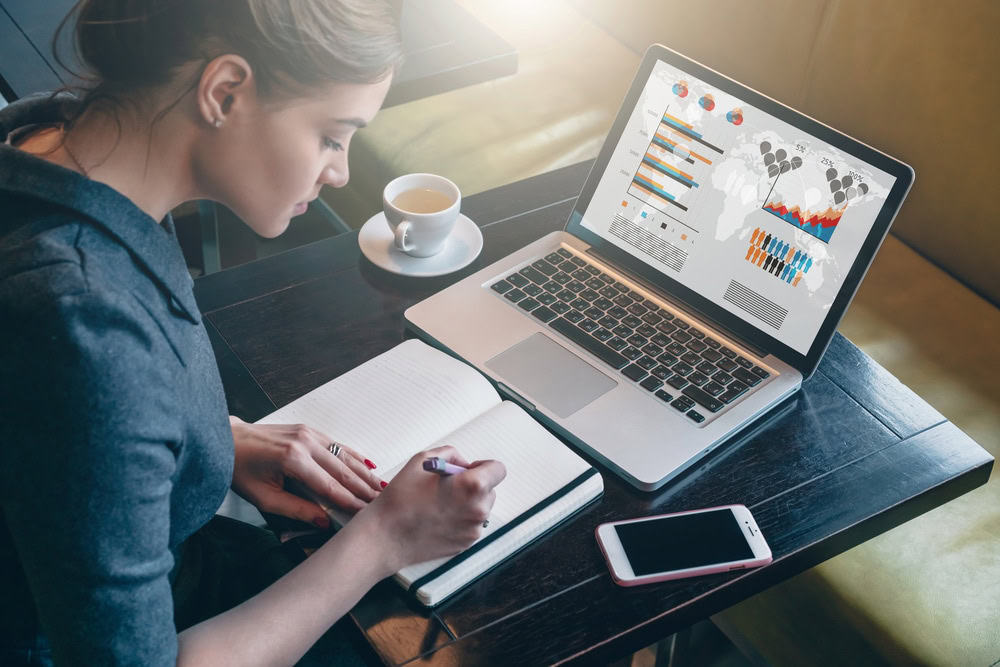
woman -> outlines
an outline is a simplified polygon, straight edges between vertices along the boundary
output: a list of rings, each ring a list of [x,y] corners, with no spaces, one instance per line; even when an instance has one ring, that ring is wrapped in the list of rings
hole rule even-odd
[[[362,453],[334,448],[327,436],[302,426],[255,426],[226,415],[222,387],[168,212],[182,202],[203,198],[222,202],[263,237],[278,236],[325,184],[340,187],[348,181],[347,151],[352,135],[378,111],[399,61],[400,43],[389,9],[369,0],[145,0],[85,0],[76,7],[76,47],[95,79],[81,98],[51,96],[21,101],[0,111],[0,271],[0,585],[0,663],[159,664],[286,664],[294,662],[376,582],[411,563],[458,552],[476,539],[505,471],[497,461],[469,463],[447,446],[433,453],[473,467],[468,473],[444,479],[421,472],[417,457],[385,488]],[[226,581],[230,568],[211,561],[226,554],[212,542],[242,529],[208,523],[229,485],[261,509],[327,527],[327,519],[319,506],[283,491],[290,478],[331,503],[357,513],[350,523],[305,561],[254,596],[263,583]],[[243,561],[255,560],[249,540],[235,551]],[[260,568],[247,563],[235,578],[258,577]],[[269,560],[282,548],[264,539]]]

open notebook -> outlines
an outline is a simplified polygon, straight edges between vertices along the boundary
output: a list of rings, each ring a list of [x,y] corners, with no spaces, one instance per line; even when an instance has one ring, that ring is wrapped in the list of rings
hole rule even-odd
[[[496,501],[487,527],[475,545],[455,556],[409,566],[396,573],[395,579],[426,606],[434,606],[558,524],[603,493],[603,480],[596,470],[535,421],[515,403],[502,400],[488,380],[468,365],[415,339],[408,340],[279,409],[257,423],[305,423],[377,462],[382,479],[389,481],[414,453],[443,444],[454,445],[467,460],[497,459],[507,467],[507,477],[496,489]],[[329,515],[341,525],[349,518],[327,507]]]

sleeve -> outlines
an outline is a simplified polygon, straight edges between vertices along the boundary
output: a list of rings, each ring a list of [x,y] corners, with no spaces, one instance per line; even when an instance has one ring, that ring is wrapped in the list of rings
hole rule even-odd
[[[84,294],[60,298],[50,311],[28,315],[6,330],[0,350],[0,381],[5,415],[0,446],[0,498],[5,518],[33,596],[41,626],[49,640],[57,664],[176,664],[177,646],[169,574],[174,562],[169,546],[171,481],[175,471],[176,421],[168,369],[172,359],[156,358],[163,341],[118,297]]]

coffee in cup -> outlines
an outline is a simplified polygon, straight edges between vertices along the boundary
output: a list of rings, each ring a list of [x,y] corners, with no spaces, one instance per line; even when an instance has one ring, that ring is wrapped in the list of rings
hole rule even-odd
[[[383,191],[383,208],[388,223],[394,234],[394,245],[398,250],[415,257],[429,257],[441,251],[458,218],[461,202],[461,195],[457,186],[448,179],[434,174],[416,173],[398,177],[389,183]]]

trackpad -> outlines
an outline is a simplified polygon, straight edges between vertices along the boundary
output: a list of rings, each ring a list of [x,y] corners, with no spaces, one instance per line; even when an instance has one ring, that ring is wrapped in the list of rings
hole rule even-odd
[[[543,406],[561,418],[567,417],[616,386],[616,382],[542,333],[535,334],[487,361],[485,365],[497,374],[503,382],[518,391],[524,392],[528,398]]]

